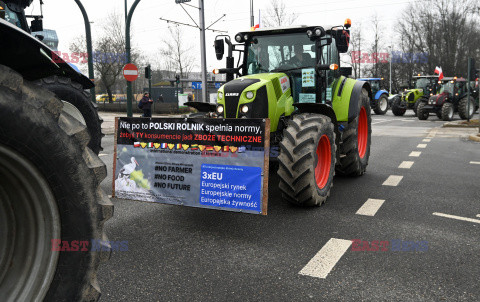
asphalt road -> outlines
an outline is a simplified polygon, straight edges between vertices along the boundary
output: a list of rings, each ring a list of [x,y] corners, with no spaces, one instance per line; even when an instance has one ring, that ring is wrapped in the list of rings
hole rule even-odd
[[[128,251],[113,253],[110,261],[102,265],[99,271],[99,282],[103,292],[102,301],[349,301],[353,300],[404,301],[480,301],[480,163],[480,144],[465,140],[466,130],[440,128],[443,123],[432,115],[428,121],[418,121],[410,110],[405,117],[395,117],[390,112],[384,116],[373,116],[373,134],[369,166],[364,176],[355,178],[335,177],[330,197],[324,206],[317,208],[298,208],[285,203],[276,189],[278,178],[271,173],[268,216],[263,216],[129,201],[115,199],[115,216],[105,225],[110,240],[128,241]],[[111,192],[113,149],[113,134],[104,137],[102,159],[107,163],[109,175],[102,185],[107,192]],[[387,251],[357,251],[350,241],[355,239],[366,241],[389,241]],[[417,251],[398,251],[398,242],[417,242]],[[461,218],[448,218],[441,214],[457,215]],[[360,210],[373,216],[356,214]]]

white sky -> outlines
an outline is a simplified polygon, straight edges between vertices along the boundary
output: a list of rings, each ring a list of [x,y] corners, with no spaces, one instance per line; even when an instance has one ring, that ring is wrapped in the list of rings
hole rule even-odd
[[[295,12],[298,16],[295,24],[317,25],[334,24],[343,24],[345,18],[351,18],[353,27],[361,24],[364,29],[364,35],[371,29],[371,23],[368,18],[377,12],[382,25],[385,29],[385,47],[391,43],[387,40],[391,37],[392,27],[400,16],[401,11],[413,0],[347,0],[343,1],[325,0],[283,0],[289,12]],[[132,32],[135,37],[133,44],[139,48],[146,56],[156,56],[162,44],[162,40],[168,33],[169,24],[158,19],[161,17],[187,23],[193,23],[188,16],[174,0],[141,0],[133,16],[132,25]],[[70,42],[76,37],[85,33],[83,17],[74,0],[44,0],[44,27],[56,30],[60,40],[59,51],[68,52]],[[215,29],[227,30],[232,38],[237,32],[249,30],[250,24],[250,0],[205,0],[205,17],[207,27],[222,15],[226,13],[226,18],[211,27]],[[108,26],[103,20],[110,12],[115,11],[123,16],[124,12],[124,0],[81,0],[92,23],[92,34],[94,39],[104,26]],[[218,33],[207,31],[206,39],[207,51],[207,70],[223,66],[225,62],[218,62],[214,56],[213,40]],[[185,37],[185,44],[198,46],[198,59],[200,56],[200,39],[199,30],[183,26]],[[270,0],[254,0],[255,23],[258,23],[259,8],[261,15],[265,16]],[[26,14],[39,11],[38,0],[34,0],[33,5],[26,9]],[[198,10],[184,5],[187,10],[198,23]],[[192,0],[190,4],[198,6],[198,0]],[[128,6],[132,5],[135,0],[128,0]],[[200,69],[200,58],[196,69]]]

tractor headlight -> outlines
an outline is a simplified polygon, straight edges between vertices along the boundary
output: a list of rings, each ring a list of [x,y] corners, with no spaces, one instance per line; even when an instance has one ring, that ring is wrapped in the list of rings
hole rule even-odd
[[[254,93],[252,91],[248,91],[247,93],[246,91],[246,98],[248,99],[252,99],[254,97]]]
[[[312,30],[307,30],[307,35],[310,39],[311,38],[313,34]]]
[[[218,114],[223,114],[224,110],[224,109],[223,105],[218,105],[220,106],[217,106],[216,110]]]
[[[220,90],[218,93],[218,99],[222,100],[223,98],[223,94]]]
[[[246,105],[243,105],[241,108],[241,112],[245,114],[248,113],[249,109],[250,108]]]

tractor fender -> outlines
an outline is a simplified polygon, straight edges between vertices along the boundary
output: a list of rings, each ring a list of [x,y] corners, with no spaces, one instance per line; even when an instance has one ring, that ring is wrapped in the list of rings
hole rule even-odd
[[[388,100],[388,92],[385,90],[380,90],[375,94],[375,98],[373,99],[378,100],[379,100],[382,95],[385,94]]]
[[[336,115],[333,109],[330,105],[326,104],[316,103],[293,103],[293,107],[294,106],[298,109],[299,113],[316,113],[320,114],[325,115],[331,118],[333,125],[337,125],[337,120]]]
[[[348,117],[348,122],[350,122],[354,119],[359,115],[359,108],[358,104],[361,100],[361,98],[362,90],[365,89],[367,91],[369,99],[372,100],[372,91],[371,87],[369,83],[364,81],[357,81],[354,85],[352,90],[351,95],[349,106]]]
[[[186,105],[193,108],[198,110],[200,112],[215,112],[216,106],[213,104],[201,102],[186,102],[185,105]]]
[[[0,18],[0,41],[2,41],[2,45],[0,48],[0,65],[4,65],[19,73],[26,79],[32,81],[56,75],[69,78],[73,81],[82,85],[85,90],[94,87],[94,84],[85,76],[75,70],[61,58],[54,53],[50,48],[27,32]]]

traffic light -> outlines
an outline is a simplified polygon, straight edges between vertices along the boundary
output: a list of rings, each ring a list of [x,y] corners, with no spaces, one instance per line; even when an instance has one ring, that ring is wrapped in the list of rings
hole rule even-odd
[[[468,80],[471,81],[475,81],[478,77],[478,71],[475,66],[475,59],[473,58],[469,58],[469,60],[468,64],[469,70],[468,74],[469,78]]]
[[[178,75],[175,76],[176,80],[176,84],[180,84],[180,76]]]
[[[151,79],[151,67],[149,64],[145,69],[145,78],[150,79]]]

